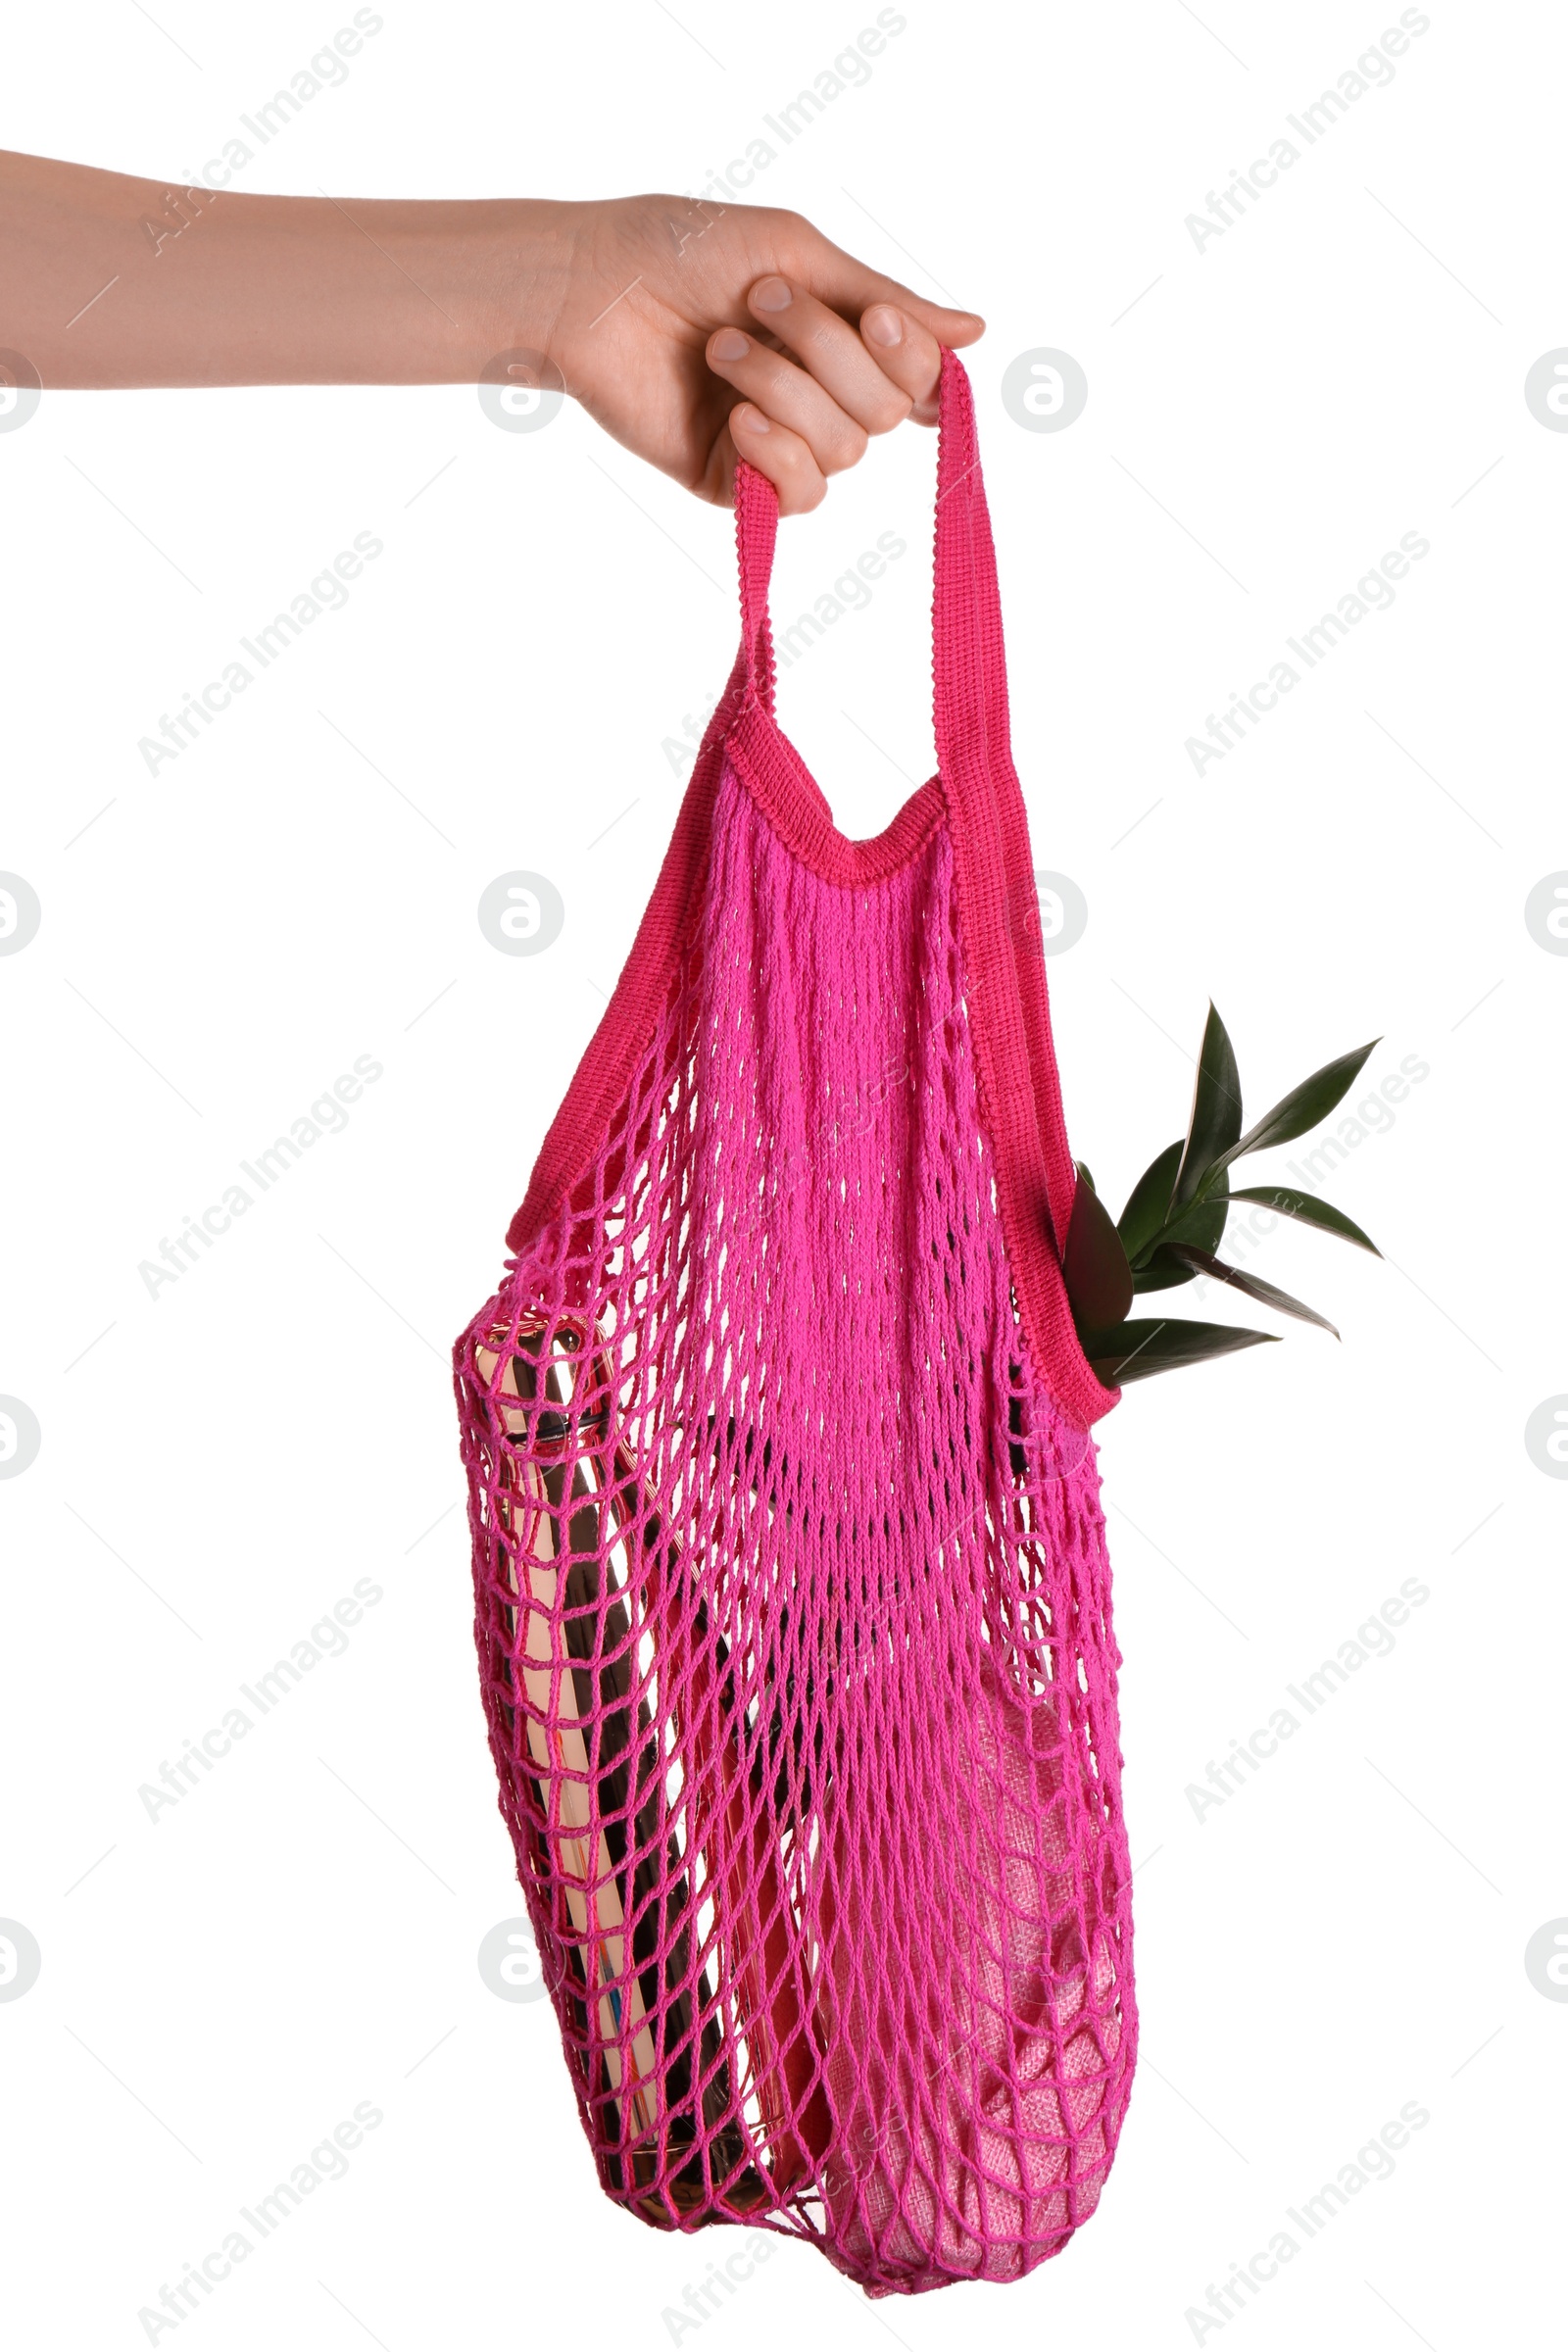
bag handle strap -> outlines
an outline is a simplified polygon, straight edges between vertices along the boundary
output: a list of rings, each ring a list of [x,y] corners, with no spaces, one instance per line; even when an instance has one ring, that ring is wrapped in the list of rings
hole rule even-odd
[[[933,622],[934,720],[941,771],[974,740],[988,744],[993,753],[1005,758],[1009,750],[1006,687],[996,560],[980,470],[971,387],[956,353],[942,351]],[[769,480],[743,460],[736,466],[734,492],[745,678],[766,710],[774,710],[776,669],[769,612],[769,590],[779,516],[777,494]]]
[[[1065,1245],[1076,1179],[1067,1140],[1050,1022],[1042,937],[1023,798],[1011,758],[1005,661],[995,550],[981,471],[971,386],[958,354],[944,348],[941,363],[933,604],[933,717],[941,783],[958,865],[971,984],[986,999],[993,1111],[1032,1174],[1033,1209],[1060,1252]],[[779,517],[776,492],[763,475],[742,461],[735,471],[735,502],[745,689],[772,715],[776,673],[767,599]]]
[[[768,603],[768,593],[779,515],[777,494],[769,480],[743,460],[736,467],[734,493],[742,617],[742,653],[746,684],[769,713],[773,711],[776,673]]]
[[[998,571],[979,457],[972,388],[957,353],[943,349],[940,392],[933,608],[934,728],[941,773],[961,769],[966,779],[979,752],[1010,763],[1010,728]]]
[[[971,386],[957,354],[943,350],[933,608],[934,720],[940,769],[958,862],[971,983],[987,997],[995,1110],[1002,1115],[1009,1102],[1025,1163],[1036,1157],[1046,1197],[1041,1205],[1059,1253],[1064,1249],[1077,1180],[1067,1139],[1049,1011],[1042,930],[1023,796],[1011,754],[1004,646],[995,549],[981,470]]]

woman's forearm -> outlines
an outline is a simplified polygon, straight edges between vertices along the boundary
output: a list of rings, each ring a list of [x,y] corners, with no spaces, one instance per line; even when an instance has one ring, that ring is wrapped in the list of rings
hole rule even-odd
[[[349,382],[473,382],[496,353],[517,346],[549,353],[565,292],[578,207],[532,199],[436,202],[286,197],[186,188],[44,159],[0,153],[0,342],[24,354],[47,387],[105,387]]]

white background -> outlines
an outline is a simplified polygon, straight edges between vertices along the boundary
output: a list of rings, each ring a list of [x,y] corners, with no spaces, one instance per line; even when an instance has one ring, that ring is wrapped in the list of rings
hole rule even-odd
[[[868,260],[987,315],[973,357],[1036,859],[1080,884],[1090,923],[1051,975],[1072,1141],[1115,1200],[1183,1122],[1207,996],[1226,1015],[1253,1112],[1329,1055],[1381,1032],[1370,1080],[1415,1055],[1430,1073],[1326,1187],[1387,1249],[1387,1264],[1285,1228],[1251,1259],[1343,1327],[1134,1389],[1100,1432],[1116,1583],[1145,2055],[1117,2167],[1093,2226],[1025,2284],[871,2305],[793,2244],[681,2342],[1184,2346],[1205,2294],[1411,2100],[1431,2123],[1211,2343],[1459,2348],[1538,2339],[1555,2322],[1565,2008],[1531,1986],[1525,1942],[1568,1908],[1561,1817],[1564,1486],[1526,1456],[1526,1416],[1568,1386],[1559,1217],[1567,965],[1527,934],[1526,893],[1568,861],[1559,723],[1567,443],[1526,410],[1526,368],[1568,338],[1560,233],[1564,24],[1544,8],[1455,6],[1232,228],[1199,252],[1185,223],[1398,17],[1368,0],[1008,10],[909,0],[906,30],[757,184]],[[660,2237],[599,2195],[546,2005],[497,2000],[474,1962],[485,1931],[520,1910],[478,1707],[448,1346],[493,1285],[534,1151],[623,957],[678,805],[666,742],[707,710],[734,651],[731,522],[630,459],[570,407],[542,434],[498,431],[466,388],[57,394],[0,447],[9,586],[2,865],[40,894],[39,936],[0,967],[8,1211],[0,1387],[37,1413],[42,1450],[1,1493],[5,1838],[0,1909],[38,1937],[42,1975],[1,2017],[8,2330],[26,2346],[143,2343],[138,2316],[361,2101],[385,2117],[351,2161],[164,2341],[227,2347],[658,2342],[730,2236]],[[615,0],[591,12],[386,0],[383,30],[247,171],[245,187],[367,196],[692,192],[874,19],[873,7]],[[351,16],[322,0],[253,10],[111,3],[14,17],[5,40],[6,145],[172,178],[197,168]],[[782,681],[781,713],[851,831],[877,830],[929,765],[927,608],[933,438],[906,429],[783,533],[774,610],[799,611],[889,529],[909,553]],[[136,743],[363,530],[385,543],[352,595],[154,779]],[[1183,745],[1408,531],[1431,553],[1244,744],[1198,778]],[[136,1269],[362,1054],[384,1066],[350,1117],[156,1300]],[[1430,1599],[1253,1780],[1200,1821],[1184,1791],[1411,1576]],[[349,1641],[156,1823],[136,1793],[365,1576],[383,1591]],[[479,892],[514,867],[553,878],[567,917],[548,955],[503,957],[478,931]],[[1021,430],[999,397],[1006,363],[1039,346],[1073,354],[1091,394],[1068,431]]]

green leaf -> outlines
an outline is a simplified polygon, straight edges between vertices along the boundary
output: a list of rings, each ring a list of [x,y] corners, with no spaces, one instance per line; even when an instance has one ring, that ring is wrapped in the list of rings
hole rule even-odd
[[[1171,1196],[1171,1207],[1181,1207],[1198,1196],[1201,1181],[1222,1155],[1233,1151],[1242,1132],[1242,1091],[1234,1053],[1222,1020],[1210,1003],[1201,1046],[1185,1147]]]
[[[1063,1262],[1063,1275],[1075,1321],[1098,1326],[1118,1323],[1126,1313],[1133,1295],[1133,1275],[1115,1226],[1080,1164]]]
[[[1234,1326],[1169,1319],[1158,1321],[1129,1320],[1109,1329],[1080,1333],[1080,1342],[1098,1378],[1106,1386],[1116,1386],[1251,1347],[1276,1341],[1278,1336]]]
[[[1375,1254],[1382,1254],[1363,1231],[1334,1205],[1313,1196],[1286,1187],[1258,1187],[1240,1190],[1230,1195],[1231,1200],[1264,1204],[1282,1214],[1346,1239]]]
[[[1338,1339],[1341,1335],[1332,1323],[1283,1291],[1257,1277],[1224,1263],[1204,1251],[1182,1245],[1173,1245],[1171,1253],[1201,1272],[1242,1291],[1248,1296],[1280,1311],[1328,1330]]]
[[[1154,1250],[1144,1265],[1133,1270],[1133,1292],[1138,1295],[1177,1286],[1195,1279],[1194,1269],[1185,1265],[1162,1247]]]
[[[1134,1261],[1158,1230],[1169,1205],[1176,1174],[1185,1147],[1180,1138],[1155,1157],[1132,1191],[1118,1222],[1118,1231],[1129,1259]]]
[[[1298,1139],[1326,1117],[1348,1091],[1379,1040],[1331,1061],[1288,1093],[1250,1130],[1232,1143],[1213,1163],[1216,1170],[1228,1166],[1241,1155]]]
[[[1092,1193],[1098,1191],[1087,1163],[1075,1161],[1075,1167],[1079,1176]]]
[[[1223,1169],[1218,1174],[1212,1195],[1194,1201],[1184,1210],[1172,1213],[1167,1224],[1154,1235],[1152,1247],[1153,1253],[1176,1240],[1209,1251],[1218,1248],[1224,1232],[1230,1199],[1228,1177]],[[1150,1251],[1145,1252],[1145,1263],[1149,1262]]]

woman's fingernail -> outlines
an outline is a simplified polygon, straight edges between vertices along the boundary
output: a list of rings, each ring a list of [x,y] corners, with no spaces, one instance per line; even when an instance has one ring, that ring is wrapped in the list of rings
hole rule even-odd
[[[750,298],[753,308],[770,314],[776,314],[789,307],[792,299],[791,290],[786,280],[779,275],[770,275],[758,282],[752,290]]]
[[[770,420],[759,410],[754,407],[746,406],[734,412],[734,420],[740,423],[747,430],[764,433],[770,430]]]
[[[885,349],[892,349],[903,340],[903,323],[899,313],[891,305],[880,305],[868,310],[862,321],[862,330],[869,341]]]
[[[713,335],[710,348],[711,357],[725,364],[737,362],[746,356],[751,347],[749,337],[739,330],[726,327]]]

